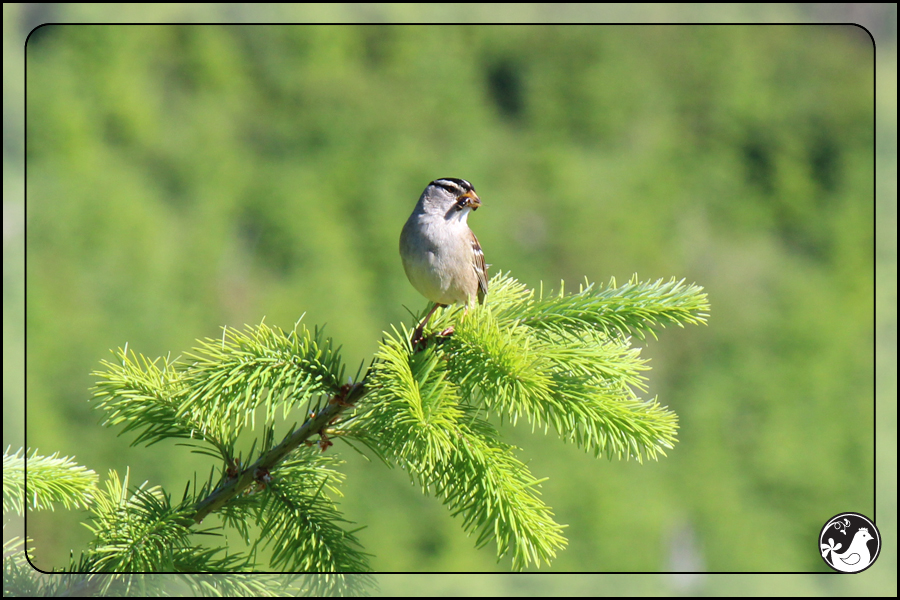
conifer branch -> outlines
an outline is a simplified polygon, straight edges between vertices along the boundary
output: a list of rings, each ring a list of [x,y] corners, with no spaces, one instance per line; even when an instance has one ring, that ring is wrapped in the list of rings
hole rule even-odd
[[[635,335],[642,340],[647,332],[655,337],[654,329],[669,324],[705,324],[709,308],[707,297],[700,286],[693,284],[684,284],[684,280],[663,282],[662,278],[654,282],[639,282],[636,275],[626,284],[618,287],[613,277],[605,288],[585,280],[577,293],[566,295],[563,281],[557,294],[550,293],[545,296],[542,288],[536,300],[533,291],[506,275],[501,274],[491,281],[493,301],[498,318],[504,324],[518,319],[523,324],[537,329],[576,332],[592,329],[606,333],[616,333],[624,335]],[[504,288],[501,294],[495,294],[494,286]]]
[[[152,564],[214,566],[217,560],[188,545],[185,536],[208,515],[218,512],[226,526],[236,529],[252,547],[273,547],[272,567],[340,572],[367,570],[367,560],[325,491],[336,493],[340,475],[328,467],[328,457],[310,448],[312,436],[319,435],[319,450],[326,450],[334,438],[361,442],[389,465],[401,465],[425,491],[437,494],[481,545],[495,541],[498,559],[511,554],[513,569],[549,563],[566,542],[551,510],[538,496],[540,484],[487,419],[492,413],[515,424],[520,418],[598,455],[654,460],[675,444],[678,417],[653,399],[642,399],[648,366],[629,336],[642,337],[667,324],[704,323],[709,307],[701,288],[678,281],[643,283],[633,279],[623,286],[584,284],[576,294],[537,294],[507,275],[494,276],[486,304],[465,312],[459,308],[436,311],[424,348],[412,348],[406,326],[386,335],[368,371],[347,384],[339,352],[320,331],[296,327],[288,333],[262,324],[241,331],[226,328],[221,339],[205,339],[182,359],[148,359],[126,349],[116,352],[116,362],[104,362],[95,393],[98,408],[107,412],[106,424],[137,432],[135,443],[152,444],[168,437],[193,439],[194,451],[217,457],[225,463],[220,477],[187,491],[177,507],[161,491],[137,489],[125,507],[124,490],[114,498],[133,531],[161,530],[182,554],[160,553],[120,540],[92,547],[93,567],[133,568]],[[255,429],[258,409],[265,416],[262,431],[247,454],[236,452],[237,438],[247,425]],[[305,406],[308,416],[277,443],[274,438],[276,421]],[[344,589],[345,579],[329,576],[321,580],[330,590]],[[122,527],[101,519],[93,529],[101,541],[107,528]],[[252,541],[248,522],[255,520],[262,529]],[[434,334],[453,325],[453,336]],[[114,514],[110,499],[103,514]]]
[[[239,553],[227,553],[223,556],[216,556],[223,550],[194,547],[189,537],[197,532],[192,529],[188,517],[190,506],[172,504],[170,496],[157,487],[146,488],[146,484],[130,489],[128,473],[122,481],[115,472],[111,471],[104,490],[99,493],[91,507],[93,521],[86,526],[95,534],[85,563],[79,566],[89,572],[128,573],[154,572],[239,571],[244,569],[250,558]],[[104,585],[111,585],[115,579],[108,579]]]
[[[95,472],[75,463],[71,457],[60,457],[55,453],[49,457],[39,455],[35,449],[26,461],[22,448],[12,455],[7,447],[3,459],[3,513],[12,512],[23,515],[26,505],[33,510],[53,509],[55,503],[61,503],[66,509],[77,508],[87,508],[93,499],[98,478]]]
[[[370,376],[375,391],[354,423],[369,423],[358,435],[368,438],[368,445],[380,448],[385,459],[399,464],[426,490],[432,490],[451,507],[454,516],[461,514],[466,531],[479,531],[477,546],[481,547],[493,539],[497,542],[498,559],[512,551],[514,569],[519,570],[531,564],[548,563],[565,544],[560,525],[552,521],[552,511],[536,496],[539,482],[513,454],[513,447],[501,442],[497,430],[478,416],[459,394],[459,389],[450,379],[444,355],[432,347],[413,354],[409,342],[409,330],[386,337]]]
[[[287,435],[282,442],[267,452],[237,476],[228,480],[207,497],[198,503],[196,512],[192,519],[199,524],[208,514],[216,511],[232,499],[244,492],[256,482],[265,483],[271,471],[287,456],[314,435],[319,434],[336,418],[349,407],[358,402],[369,391],[362,382],[348,387],[345,395],[332,398],[325,407],[296,430]]]

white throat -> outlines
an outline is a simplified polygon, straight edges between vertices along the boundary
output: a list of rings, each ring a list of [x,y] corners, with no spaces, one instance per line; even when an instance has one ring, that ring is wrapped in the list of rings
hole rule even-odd
[[[464,225],[467,224],[468,215],[473,208],[466,206],[460,210],[455,213],[451,219],[451,222],[456,222],[460,223]]]

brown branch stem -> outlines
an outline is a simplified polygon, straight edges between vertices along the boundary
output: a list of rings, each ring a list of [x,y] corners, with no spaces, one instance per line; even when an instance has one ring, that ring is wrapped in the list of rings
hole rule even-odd
[[[229,501],[245,491],[264,474],[272,471],[288,454],[314,435],[322,433],[332,420],[349,408],[353,406],[371,390],[365,385],[366,377],[358,383],[353,384],[345,394],[340,393],[332,397],[325,407],[282,441],[235,477],[228,480],[211,493],[208,497],[199,502],[193,518],[196,523],[200,523],[206,516],[222,507]]]

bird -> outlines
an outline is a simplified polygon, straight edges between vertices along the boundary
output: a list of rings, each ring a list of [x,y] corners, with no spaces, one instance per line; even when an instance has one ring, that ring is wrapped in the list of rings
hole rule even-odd
[[[871,560],[871,555],[867,545],[867,541],[873,539],[867,528],[860,528],[854,536],[847,550],[839,554],[836,551],[842,547],[840,543],[835,544],[833,539],[829,538],[829,545],[823,545],[823,558],[830,550],[831,554],[831,564],[837,569],[844,572],[857,572],[867,567]]]
[[[482,305],[488,292],[488,267],[480,244],[467,223],[468,215],[483,205],[472,184],[463,179],[446,177],[434,180],[427,185],[401,231],[399,249],[405,273],[413,287],[434,305],[414,332],[410,341],[415,349],[423,339],[423,331],[428,321],[437,308],[459,303],[465,304],[466,310],[477,302]],[[445,334],[452,333],[452,327]]]

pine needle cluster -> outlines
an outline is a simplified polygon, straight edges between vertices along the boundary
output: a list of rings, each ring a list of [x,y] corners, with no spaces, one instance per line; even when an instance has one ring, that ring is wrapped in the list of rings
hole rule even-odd
[[[521,421],[599,456],[641,460],[662,456],[676,442],[677,416],[653,398],[644,398],[647,366],[632,343],[663,326],[705,323],[709,307],[702,288],[679,281],[595,285],[586,283],[572,294],[536,292],[502,273],[492,279],[486,304],[472,309],[450,308],[435,312],[423,347],[410,345],[410,330],[404,325],[386,334],[369,368],[348,379],[338,348],[316,328],[311,331],[298,322],[290,332],[262,324],[241,331],[226,327],[220,339],[205,339],[181,358],[150,359],[124,347],[96,373],[95,406],[105,414],[105,424],[134,435],[133,444],[150,446],[165,439],[179,438],[194,451],[215,459],[206,480],[190,482],[178,501],[158,487],[131,487],[112,472],[103,491],[95,487],[85,502],[91,507],[94,543],[68,571],[111,572],[283,571],[327,574],[305,582],[308,592],[356,593],[361,580],[340,574],[369,571],[368,557],[336,504],[341,481],[340,460],[329,447],[338,440],[404,469],[423,490],[441,499],[480,546],[493,542],[499,560],[509,555],[513,570],[549,564],[566,543],[562,527],[539,496],[540,480],[534,477],[493,423]],[[223,527],[240,533],[250,549],[246,554],[198,544],[195,535],[215,533],[200,524],[209,514],[219,515]],[[237,438],[250,429],[253,445],[239,449]],[[276,428],[298,418],[286,435],[275,437]],[[260,564],[260,549],[267,549],[267,564]]]

